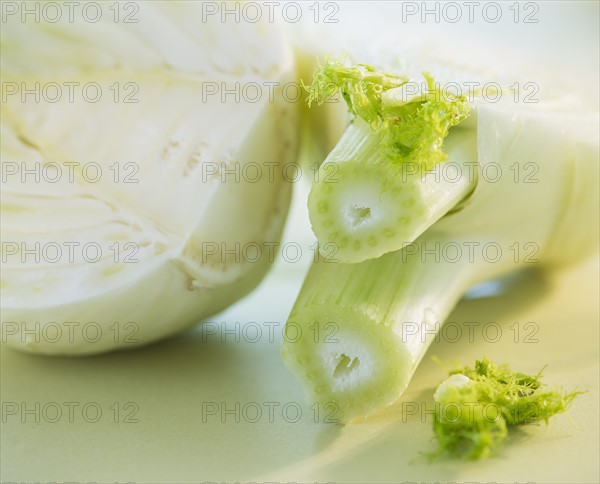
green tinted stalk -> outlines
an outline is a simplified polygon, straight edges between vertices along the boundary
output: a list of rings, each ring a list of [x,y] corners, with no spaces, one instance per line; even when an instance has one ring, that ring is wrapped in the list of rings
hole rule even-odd
[[[400,248],[411,242],[470,193],[476,184],[476,177],[469,172],[467,163],[475,164],[475,136],[458,138],[460,143],[447,138],[451,127],[456,126],[468,116],[471,107],[464,97],[441,92],[430,75],[424,74],[427,86],[422,92],[416,92],[408,78],[380,71],[366,64],[349,67],[338,61],[330,60],[315,71],[312,84],[307,87],[309,104],[330,102],[339,94],[355,119],[321,167],[309,199],[309,211],[313,229],[322,247],[330,249],[333,244],[338,250],[336,258],[342,262],[354,263],[377,257]],[[448,159],[455,162],[452,167],[445,166]]]
[[[339,410],[337,416],[344,422],[358,416],[365,415],[395,400],[403,392],[436,332],[471,281],[471,264],[464,261],[457,264],[429,257],[423,259],[422,254],[404,250],[358,264],[335,264],[323,262],[313,264],[288,320],[282,351],[284,362],[303,384],[310,400],[324,403],[335,402]],[[441,241],[425,234],[418,242],[431,244]]]
[[[327,248],[330,255],[332,244],[337,250],[334,258],[345,263],[354,263],[377,257],[400,248],[413,241],[429,227],[471,193],[477,182],[476,129],[458,128],[452,131],[444,143],[444,149],[448,155],[447,162],[435,164],[430,170],[415,162],[396,163],[380,151],[380,138],[364,120],[357,118],[349,126],[338,144],[321,166],[312,188],[308,202],[311,225],[322,247]]]

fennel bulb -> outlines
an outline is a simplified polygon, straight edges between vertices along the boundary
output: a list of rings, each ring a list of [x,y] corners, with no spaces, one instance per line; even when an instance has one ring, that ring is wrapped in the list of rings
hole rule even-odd
[[[2,122],[2,341],[25,351],[52,354],[86,354],[146,344],[177,332],[228,306],[254,288],[268,269],[269,257],[244,258],[244,246],[278,242],[289,203],[291,185],[282,177],[282,165],[296,161],[296,106],[281,97],[281,86],[295,78],[293,58],[278,29],[269,23],[223,25],[217,15],[202,23],[200,2],[148,2],[140,4],[136,23],[116,23],[106,14],[98,23],[69,22],[67,18],[52,24],[10,18],[1,30],[3,87]],[[63,88],[57,101],[55,91],[27,94],[25,90],[46,89],[50,84]],[[251,164],[258,165],[261,175],[243,169]],[[85,86],[97,87],[85,94]]]
[[[490,103],[478,98],[473,102],[468,118],[450,130],[442,146],[449,160],[474,162],[480,175],[490,167],[499,168],[504,175],[499,177],[458,178],[456,183],[438,183],[435,176],[423,179],[418,175],[406,179],[377,153],[382,137],[367,126],[351,127],[330,156],[341,159],[337,184],[329,192],[331,205],[338,211],[328,215],[349,232],[347,237],[360,235],[361,226],[346,223],[345,208],[355,203],[377,219],[363,222],[368,230],[378,230],[388,222],[391,228],[408,227],[399,223],[403,217],[412,219],[410,230],[395,238],[396,252],[389,244],[380,258],[377,245],[360,244],[353,253],[339,251],[341,262],[362,261],[351,265],[325,260],[313,264],[288,319],[291,335],[282,342],[283,361],[304,385],[310,401],[336,402],[344,422],[373,412],[397,399],[404,391],[435,334],[457,302],[471,285],[502,275],[533,262],[571,263],[598,251],[598,235],[591,224],[598,220],[599,128],[598,113],[586,113],[569,99],[522,106],[509,102]],[[516,182],[510,167],[528,162],[537,164],[536,183]],[[354,171],[341,172],[345,164],[374,164],[372,178]],[[420,203],[398,204],[403,190],[413,194]],[[317,187],[319,199],[327,201],[327,191]],[[536,256],[529,261],[526,252],[532,245]],[[390,195],[390,183],[398,188]],[[419,191],[429,196],[417,198]],[[397,202],[386,203],[390,196]]]

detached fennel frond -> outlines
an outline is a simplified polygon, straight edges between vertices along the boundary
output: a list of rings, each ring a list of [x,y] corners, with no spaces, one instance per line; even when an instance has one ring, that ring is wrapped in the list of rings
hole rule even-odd
[[[309,104],[326,102],[339,91],[355,118],[342,138],[323,164],[309,197],[309,212],[313,230],[322,246],[334,244],[338,249],[336,256],[341,262],[353,263],[380,256],[411,242],[470,193],[477,182],[465,164],[475,162],[474,145],[463,138],[457,145],[446,140],[451,129],[469,116],[470,106],[464,97],[443,93],[426,73],[427,88],[416,96],[407,92],[408,78],[382,72],[369,65],[347,67],[339,62],[330,60],[315,73],[313,83],[307,88]],[[440,163],[448,159],[459,167],[452,176],[442,176]]]
[[[439,385],[434,395],[437,404],[434,416],[433,429],[439,444],[438,450],[431,457],[446,455],[460,458],[479,459],[488,457],[494,453],[508,435],[508,429],[514,426],[543,421],[547,423],[552,416],[567,411],[576,397],[585,392],[575,391],[569,392],[550,390],[541,382],[542,370],[536,376],[513,371],[505,364],[497,366],[484,357],[476,362],[474,368],[466,367],[452,371],[451,376]]]

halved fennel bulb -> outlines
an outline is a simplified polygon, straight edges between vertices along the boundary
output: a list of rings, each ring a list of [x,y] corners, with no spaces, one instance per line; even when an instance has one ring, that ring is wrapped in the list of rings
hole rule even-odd
[[[268,269],[271,258],[255,254],[265,244],[278,242],[289,203],[291,185],[284,179],[282,165],[296,161],[296,105],[284,100],[280,89],[295,76],[292,56],[276,27],[269,24],[221,24],[218,18],[201,21],[201,6],[193,1],[173,4],[150,2],[139,5],[138,23],[115,23],[107,17],[94,24],[63,21],[56,24],[10,21],[2,29],[2,78],[12,91],[3,91],[2,120],[2,341],[26,351],[51,354],[96,353],[148,343],[177,332],[228,306],[254,288]],[[37,82],[40,90],[54,82],[63,89],[58,101],[46,101],[56,91],[22,97],[23,89],[34,89]],[[68,94],[68,83],[75,87],[71,98]],[[87,100],[81,92],[88,85]],[[253,246],[252,257],[244,248]]]

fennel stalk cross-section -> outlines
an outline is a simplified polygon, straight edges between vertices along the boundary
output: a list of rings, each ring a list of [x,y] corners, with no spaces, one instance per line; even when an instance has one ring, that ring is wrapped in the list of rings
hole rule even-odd
[[[312,266],[288,319],[289,334],[282,344],[283,361],[305,386],[310,401],[336,402],[341,420],[367,415],[396,400],[403,393],[441,324],[467,289],[474,284],[506,274],[531,262],[522,251],[532,246],[536,251],[533,263],[562,264],[580,260],[598,250],[598,235],[594,228],[599,208],[597,180],[599,175],[598,113],[587,112],[567,98],[521,106],[508,102],[488,103],[481,99],[474,101],[469,118],[451,129],[443,147],[450,160],[475,162],[479,174],[490,168],[500,169],[504,176],[478,177],[473,187],[458,186],[459,197],[432,216],[429,210],[415,211],[414,206],[400,205],[402,189],[426,188],[434,193],[429,200],[435,200],[436,177],[406,182],[390,180],[389,164],[377,172],[378,164],[368,173],[352,177],[341,171],[327,199],[326,183],[312,189],[339,211],[329,215],[344,224],[345,211],[338,208],[353,201],[363,208],[369,200],[376,204],[374,226],[389,223],[391,228],[402,229],[401,217],[416,219],[398,250],[373,259],[372,247],[357,246],[351,260],[364,260],[350,265],[323,258]],[[348,163],[371,163],[367,158],[375,159],[379,145],[359,119],[354,121],[330,157],[342,152],[362,154],[360,160],[347,156]],[[531,162],[537,167],[536,183],[516,182],[510,167]],[[441,195],[452,191],[450,184],[440,184]],[[340,262],[348,262],[347,254],[340,246]],[[398,195],[385,187],[396,182]],[[357,144],[354,131],[361,129],[362,139]],[[425,208],[432,202],[421,196]],[[372,144],[363,151],[355,146]],[[346,224],[356,234],[357,228]]]
[[[270,265],[267,257],[251,263],[225,253],[233,247],[278,242],[288,207],[291,187],[277,167],[296,160],[297,106],[281,97],[281,87],[296,78],[293,57],[276,25],[267,23],[223,25],[216,16],[202,22],[200,2],[147,2],[140,4],[136,23],[116,23],[105,15],[98,23],[61,21],[57,23],[12,21],[2,26],[2,77],[3,81],[2,140],[3,185],[2,190],[2,308],[3,341],[26,351],[53,354],[96,353],[148,343],[179,331],[228,306],[255,287]],[[262,176],[242,176],[250,162],[262,169]],[[55,100],[57,85],[63,94]],[[24,94],[37,88],[42,94]]]
[[[350,112],[356,117],[322,165],[309,197],[309,210],[312,227],[322,247],[333,244],[337,248],[336,258],[342,262],[355,263],[402,248],[403,244],[412,240],[469,194],[476,180],[458,173],[450,182],[439,174],[440,163],[451,153],[451,161],[458,163],[462,172],[467,173],[469,160],[474,160],[473,143],[467,143],[465,137],[457,137],[458,143],[450,141],[443,152],[442,146],[451,129],[469,116],[470,106],[465,96],[441,91],[431,76],[425,74],[423,93],[412,91],[415,84],[408,78],[381,71],[370,65],[347,67],[340,61],[329,60],[315,72],[312,84],[308,88],[308,104],[329,102],[339,95],[346,103]],[[421,183],[426,174],[435,183]]]

